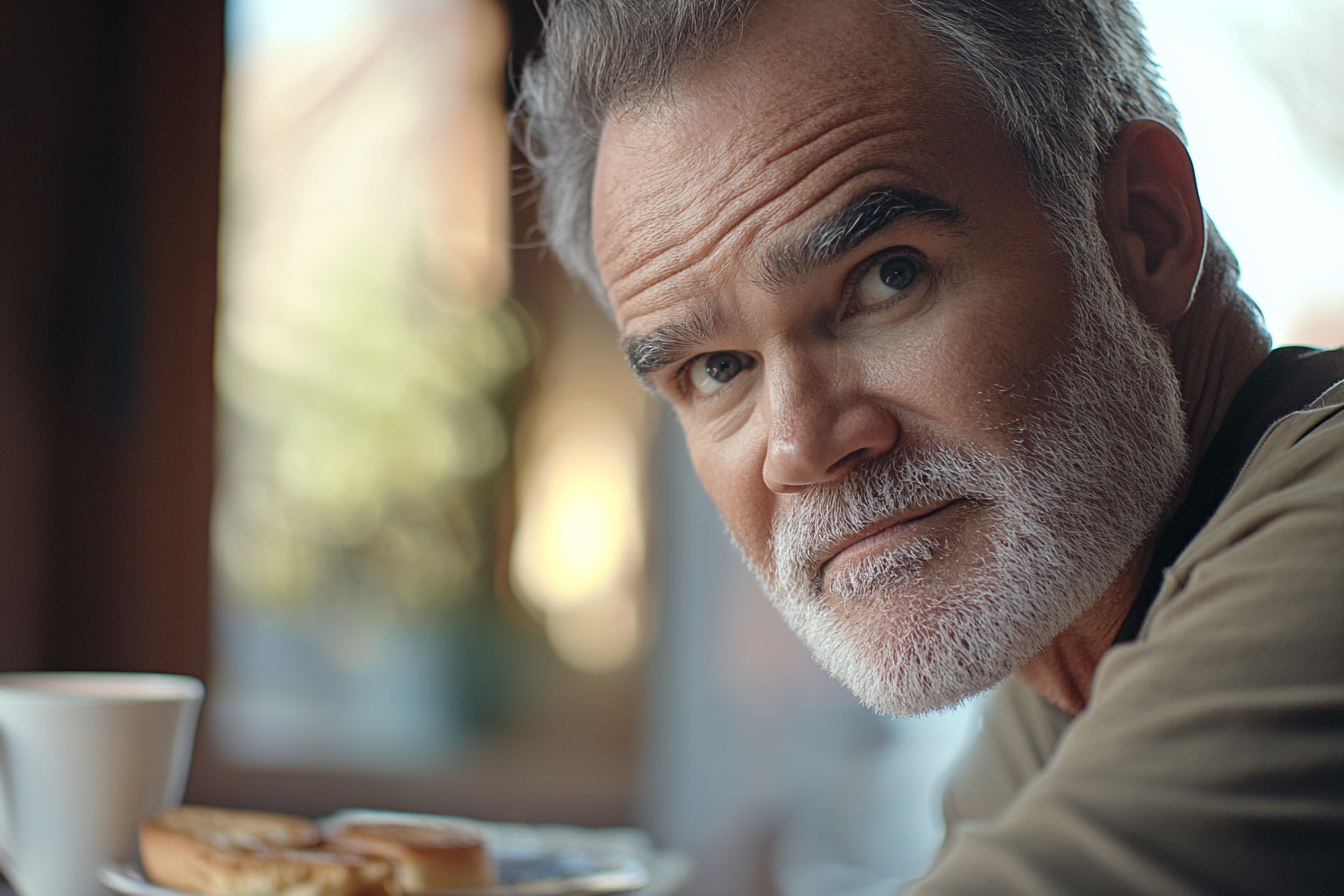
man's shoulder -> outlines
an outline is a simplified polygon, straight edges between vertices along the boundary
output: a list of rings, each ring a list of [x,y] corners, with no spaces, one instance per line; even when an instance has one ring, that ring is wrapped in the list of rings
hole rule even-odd
[[[1166,569],[1137,639],[1144,642],[1183,618],[1185,611],[1215,611],[1225,619],[1236,617],[1234,596],[1272,598],[1285,587],[1268,579],[1293,567],[1300,573],[1331,573],[1344,548],[1344,351],[1315,352],[1290,358],[1296,370],[1281,363],[1276,395],[1261,395],[1261,413],[1278,405],[1280,411],[1254,425],[1254,436],[1239,453],[1239,467],[1229,468],[1226,492],[1212,513]],[[1333,588],[1309,590],[1318,598],[1330,598]],[[1224,603],[1215,610],[1209,603]]]
[[[1175,606],[1209,590],[1234,593],[1257,589],[1266,600],[1292,589],[1301,598],[1333,599],[1344,581],[1335,577],[1344,558],[1344,384],[1331,386],[1307,407],[1278,419],[1262,436],[1219,508],[1169,569],[1141,638],[1171,623]],[[1327,572],[1327,588],[1293,588],[1293,579],[1302,584],[1319,579]]]

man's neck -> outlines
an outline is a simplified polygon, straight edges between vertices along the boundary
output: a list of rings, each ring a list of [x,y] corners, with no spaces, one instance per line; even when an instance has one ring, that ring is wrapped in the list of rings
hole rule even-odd
[[[1102,656],[1111,646],[1139,592],[1162,530],[1187,496],[1193,475],[1245,380],[1270,351],[1270,340],[1250,302],[1233,285],[1212,279],[1201,282],[1189,311],[1166,333],[1181,384],[1190,453],[1185,477],[1160,524],[1133,554],[1120,575],[1094,605],[1015,674],[1048,702],[1075,714],[1083,710],[1090,699],[1093,675]]]

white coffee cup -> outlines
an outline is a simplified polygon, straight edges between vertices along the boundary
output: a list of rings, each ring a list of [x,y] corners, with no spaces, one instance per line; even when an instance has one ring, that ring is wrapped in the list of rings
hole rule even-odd
[[[95,868],[106,859],[130,859],[135,853],[137,822],[180,803],[186,782],[196,724],[205,688],[197,679],[182,676],[126,673],[0,673],[0,867],[19,896],[108,896],[108,892],[95,878]]]

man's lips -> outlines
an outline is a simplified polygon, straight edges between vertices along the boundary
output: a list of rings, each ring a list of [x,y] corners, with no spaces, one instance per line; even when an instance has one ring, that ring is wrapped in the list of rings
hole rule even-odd
[[[961,503],[963,499],[955,498],[934,506],[903,511],[899,514],[877,522],[832,546],[822,557],[818,567],[818,573],[822,573],[830,563],[846,554],[858,553],[881,541],[890,534],[891,530],[906,526],[932,516],[953,505]]]

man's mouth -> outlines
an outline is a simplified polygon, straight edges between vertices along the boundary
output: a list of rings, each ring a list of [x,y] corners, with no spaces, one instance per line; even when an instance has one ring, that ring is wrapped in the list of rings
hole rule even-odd
[[[817,569],[817,575],[824,575],[828,566],[834,561],[858,558],[873,550],[883,543],[921,522],[929,519],[956,505],[964,503],[967,498],[955,498],[933,506],[904,510],[894,516],[883,519],[859,531],[830,547],[821,557]]]

